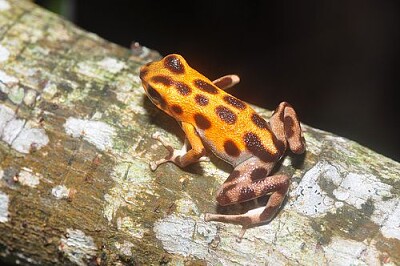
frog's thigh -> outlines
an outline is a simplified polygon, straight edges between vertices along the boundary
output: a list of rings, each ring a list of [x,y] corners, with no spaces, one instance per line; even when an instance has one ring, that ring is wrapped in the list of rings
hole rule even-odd
[[[221,187],[218,193],[217,198],[218,203],[222,206],[246,201],[271,193],[279,192],[284,197],[288,189],[289,183],[289,177],[285,175],[278,175],[268,176],[271,170],[272,166],[271,164],[266,164],[258,159],[252,158],[237,166]]]
[[[271,220],[275,215],[279,209],[288,191],[290,179],[285,175],[276,175],[268,176],[271,169],[272,165],[246,163],[237,166],[225,182],[217,195],[217,200],[220,205],[225,205],[245,201],[267,194],[271,193],[266,206],[249,211],[243,214],[233,215],[217,214],[205,213],[205,221],[216,221],[223,222],[238,223],[242,225],[244,230],[245,229],[250,226]],[[244,235],[245,230],[241,231],[240,238]]]

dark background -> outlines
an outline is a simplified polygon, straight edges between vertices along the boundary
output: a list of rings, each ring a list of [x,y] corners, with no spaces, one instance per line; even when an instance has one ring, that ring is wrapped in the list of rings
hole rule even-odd
[[[81,27],[113,42],[129,47],[133,40],[162,54],[177,53],[182,54],[192,66],[211,79],[227,74],[238,73],[242,82],[229,92],[248,102],[273,110],[283,100],[290,102],[296,109],[302,122],[314,127],[329,131],[356,141],[400,162],[400,140],[398,111],[399,63],[399,0],[305,1],[187,1],[181,2],[165,1],[36,1],[65,16]]]

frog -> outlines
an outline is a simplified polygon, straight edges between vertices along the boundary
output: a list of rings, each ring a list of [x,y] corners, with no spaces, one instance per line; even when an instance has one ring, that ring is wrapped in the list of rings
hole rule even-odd
[[[155,171],[161,164],[170,162],[182,168],[194,163],[210,160],[205,154],[209,151],[233,167],[232,171],[216,193],[216,202],[221,206],[236,204],[256,199],[265,195],[270,195],[265,206],[252,209],[242,214],[230,214],[204,213],[204,219],[207,223],[211,221],[238,224],[243,227],[238,239],[241,239],[248,228],[269,222],[274,218],[281,206],[288,192],[290,184],[290,178],[287,174],[276,173],[271,174],[276,163],[280,161],[288,149],[295,154],[304,154],[306,145],[301,126],[294,108],[288,102],[281,102],[272,114],[268,122],[253,109],[250,105],[228,93],[227,89],[239,83],[240,79],[238,75],[233,74],[227,75],[212,81],[191,67],[180,54],[170,54],[160,60],[148,63],[141,67],[139,75],[146,95],[154,105],[176,120],[185,134],[185,140],[181,149],[175,149],[156,134],[151,137],[162,143],[169,152],[166,157],[150,163],[151,170]]]

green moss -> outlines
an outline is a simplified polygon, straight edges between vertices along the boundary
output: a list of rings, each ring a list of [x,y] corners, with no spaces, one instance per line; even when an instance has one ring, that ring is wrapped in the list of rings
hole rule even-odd
[[[15,86],[11,88],[8,94],[8,96],[11,101],[16,104],[21,104],[23,100],[25,93],[23,88],[18,86]]]
[[[326,224],[326,220],[322,218],[317,218],[313,220],[312,220],[310,224],[312,228],[314,231],[314,237],[319,245],[328,245],[331,241],[334,234],[334,232],[328,227],[327,229]]]
[[[375,233],[379,231],[379,226],[371,221],[371,216],[374,208],[371,201],[366,201],[368,202],[363,205],[363,209],[359,210],[352,206],[346,204],[342,207],[338,209],[335,214],[329,213],[324,217],[324,224],[327,230],[331,231],[330,235],[339,236],[348,239],[352,239],[358,241],[363,241],[368,238]]]

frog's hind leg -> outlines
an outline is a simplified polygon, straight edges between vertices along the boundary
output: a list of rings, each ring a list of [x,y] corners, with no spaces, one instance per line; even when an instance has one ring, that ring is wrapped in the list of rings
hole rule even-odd
[[[235,85],[240,82],[240,80],[239,76],[232,74],[230,75],[226,75],[215,80],[213,82],[216,86],[223,90],[227,89]]]
[[[290,180],[288,176],[280,174],[276,175],[268,176],[271,166],[261,162],[257,159],[249,159],[253,161],[241,163],[235,169],[224,183],[217,196],[217,201],[221,206],[247,201],[267,194],[271,194],[265,207],[254,209],[243,214],[233,215],[213,214],[205,213],[205,221],[215,221],[233,223],[242,225],[242,231],[239,237],[240,239],[248,227],[261,223],[270,221],[275,215],[279,209],[288,191]]]
[[[306,147],[304,138],[302,132],[301,126],[296,113],[293,107],[289,103],[285,102],[281,102],[274,112],[270,119],[270,123],[271,129],[277,138],[279,142],[283,144],[285,150],[288,145],[290,150],[296,154],[300,154],[304,152]]]

